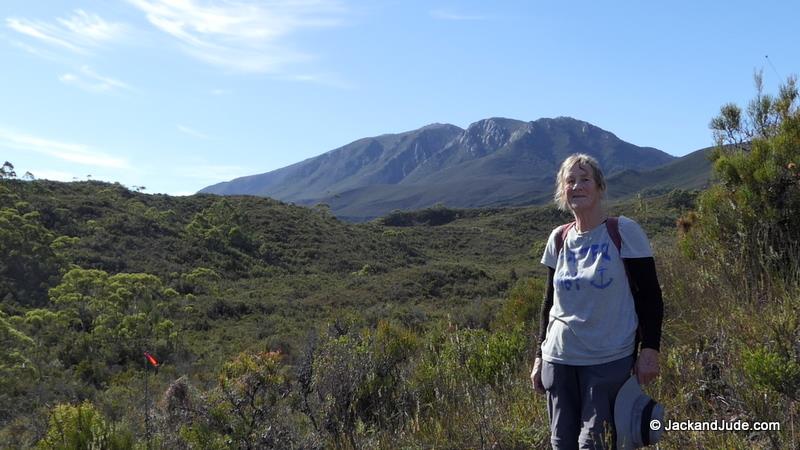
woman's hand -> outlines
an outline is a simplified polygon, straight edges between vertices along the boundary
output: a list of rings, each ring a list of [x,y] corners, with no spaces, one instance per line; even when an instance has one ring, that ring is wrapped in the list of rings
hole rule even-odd
[[[537,357],[534,362],[533,369],[531,373],[531,378],[533,389],[538,393],[545,394],[545,389],[542,383],[541,378],[542,359]]]
[[[634,372],[640,385],[644,385],[650,382],[658,376],[660,371],[659,362],[659,353],[657,350],[649,348],[642,348],[634,366]]]

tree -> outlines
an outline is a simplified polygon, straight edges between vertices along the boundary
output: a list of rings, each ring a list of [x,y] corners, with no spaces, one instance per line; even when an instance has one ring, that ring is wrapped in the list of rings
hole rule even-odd
[[[16,395],[16,387],[21,385],[25,380],[32,375],[34,370],[28,355],[29,351],[34,345],[34,341],[23,333],[18,330],[6,319],[0,314],[0,391],[11,396]],[[0,414],[0,420],[6,420],[5,414]]]
[[[779,90],[777,97],[763,93],[761,73],[755,75],[757,96],[748,104],[744,120],[739,106],[725,104],[710,125],[719,144],[713,153],[714,171],[720,181],[698,197],[698,213],[686,241],[686,250],[695,255],[706,254],[727,278],[726,284],[737,287],[743,282],[745,291],[753,298],[763,296],[764,290],[774,282],[795,283],[800,272],[800,172],[800,111],[797,104],[798,90],[795,76],[789,77]]]
[[[60,284],[50,290],[50,300],[66,313],[74,316],[85,336],[79,336],[78,342],[83,344],[64,348],[66,364],[85,368],[87,381],[98,383],[103,381],[105,366],[117,364],[139,364],[142,350],[149,349],[162,355],[167,354],[176,348],[177,331],[174,323],[165,317],[177,307],[171,299],[172,295],[159,278],[151,274],[139,273],[124,273],[109,275],[103,270],[75,268],[65,274]],[[95,355],[89,355],[83,351],[87,345]]]
[[[57,242],[62,243],[54,234],[40,223],[40,216],[38,212],[23,212],[15,208],[2,208],[0,212],[0,301],[7,297],[21,305],[36,306],[43,304],[46,299],[47,288],[56,278],[63,261],[53,244]],[[25,206],[18,202],[17,205]]]
[[[57,449],[89,449],[98,448],[114,450],[130,449],[134,448],[133,437],[128,433],[117,433],[89,401],[76,405],[63,404],[55,406],[50,421],[50,427],[45,437],[38,443],[37,448],[42,450]]]
[[[748,104],[744,116],[741,107],[733,103],[727,103],[721,107],[720,114],[712,119],[709,126],[712,130],[717,146],[731,146],[739,148],[755,139],[770,139],[779,134],[784,121],[797,111],[795,103],[798,97],[797,80],[794,76],[788,78],[785,84],[781,85],[777,97],[764,93],[762,70],[753,74],[756,91],[756,95]]]
[[[0,179],[9,179],[17,177],[15,172],[13,164],[7,161],[6,160],[0,169]]]
[[[282,448],[291,447],[296,437],[285,421],[290,411],[284,399],[290,394],[290,386],[280,360],[282,355],[278,352],[261,352],[257,353],[242,353],[224,365],[218,379],[219,385],[217,392],[218,403],[216,409],[218,416],[224,418],[237,447],[245,449],[258,448]]]

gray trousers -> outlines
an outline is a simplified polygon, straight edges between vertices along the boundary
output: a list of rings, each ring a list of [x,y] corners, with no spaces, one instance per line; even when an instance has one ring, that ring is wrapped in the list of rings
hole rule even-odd
[[[588,366],[573,366],[542,361],[541,381],[547,392],[547,403],[551,434],[551,443],[554,449],[614,449],[616,435],[613,423],[613,408],[617,392],[629,377],[634,364],[633,355],[604,364]]]

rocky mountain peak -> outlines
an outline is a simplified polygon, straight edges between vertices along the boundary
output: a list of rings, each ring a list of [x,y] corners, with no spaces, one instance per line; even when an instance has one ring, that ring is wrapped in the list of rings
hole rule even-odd
[[[512,135],[520,128],[525,125],[525,122],[511,119],[501,118],[489,118],[471,124],[459,140],[459,144],[463,145],[469,153],[482,155],[493,151],[506,144]]]

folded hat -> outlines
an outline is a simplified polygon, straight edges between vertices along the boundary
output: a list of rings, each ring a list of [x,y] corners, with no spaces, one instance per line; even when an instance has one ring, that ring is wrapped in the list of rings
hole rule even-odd
[[[658,442],[663,431],[664,407],[644,393],[634,375],[622,386],[616,397],[614,411],[614,416],[617,439],[617,449],[624,450],[642,447]]]

